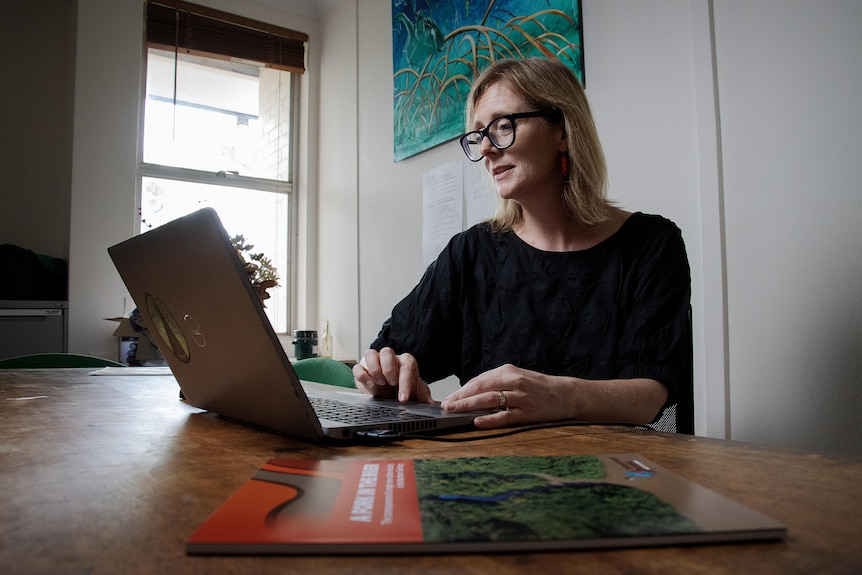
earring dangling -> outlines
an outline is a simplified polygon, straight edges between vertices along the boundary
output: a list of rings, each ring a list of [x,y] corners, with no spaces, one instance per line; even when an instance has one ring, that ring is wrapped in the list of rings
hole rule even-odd
[[[568,154],[564,152],[561,152],[560,160],[561,162],[561,174],[564,181],[568,181],[569,177],[569,161]]]

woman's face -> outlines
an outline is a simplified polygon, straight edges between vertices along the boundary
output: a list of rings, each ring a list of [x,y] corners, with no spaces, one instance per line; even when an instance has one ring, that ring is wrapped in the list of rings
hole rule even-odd
[[[559,199],[562,183],[560,152],[567,150],[562,127],[550,125],[541,117],[515,119],[515,141],[511,146],[503,150],[496,149],[487,138],[483,138],[481,150],[484,155],[484,166],[491,176],[501,198],[513,200],[523,204],[533,198],[547,197],[548,193]],[[502,81],[489,86],[477,102],[474,111],[474,130],[482,129],[495,119],[508,114],[536,111]]]

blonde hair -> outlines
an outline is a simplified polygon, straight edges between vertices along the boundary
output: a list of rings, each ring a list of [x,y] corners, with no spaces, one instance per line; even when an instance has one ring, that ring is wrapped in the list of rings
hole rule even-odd
[[[505,60],[497,61],[481,73],[474,82],[468,97],[466,109],[467,131],[472,130],[476,104],[491,85],[501,81],[518,94],[533,108],[540,111],[558,111],[561,115],[566,137],[569,159],[569,176],[563,187],[562,193],[565,203],[573,218],[587,224],[594,224],[607,220],[613,203],[607,199],[607,166],[602,148],[584,89],[573,71],[557,59],[532,58],[521,60]],[[491,222],[496,231],[507,231],[524,221],[520,204],[510,200],[501,200]]]

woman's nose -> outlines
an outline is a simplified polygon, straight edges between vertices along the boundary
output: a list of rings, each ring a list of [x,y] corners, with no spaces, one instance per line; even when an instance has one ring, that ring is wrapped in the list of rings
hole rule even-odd
[[[483,137],[479,144],[480,146],[480,151],[484,156],[488,156],[489,152],[493,153],[498,150],[492,143],[490,137],[486,136],[487,137]]]

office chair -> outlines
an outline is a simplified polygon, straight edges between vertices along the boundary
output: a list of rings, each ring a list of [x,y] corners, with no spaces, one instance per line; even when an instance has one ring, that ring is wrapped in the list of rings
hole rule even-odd
[[[292,365],[299,379],[344,387],[355,388],[355,383],[352,369],[342,362],[331,358],[315,357],[294,361]]]
[[[678,391],[677,403],[675,411],[676,419],[676,432],[685,434],[694,435],[695,431],[694,420],[694,404],[693,389],[694,383],[692,317],[692,310],[689,306],[687,322],[687,336],[688,342],[685,355],[683,372],[685,379],[681,381]]]
[[[62,353],[40,353],[13,357],[0,360],[0,369],[29,369],[52,368],[79,368],[102,367],[125,367],[123,364],[102,358],[85,355]]]
[[[667,407],[657,421],[648,425],[648,428],[656,431],[694,435],[693,367],[693,357],[692,312],[690,305],[687,316],[687,328],[685,336],[688,342],[685,353],[682,373],[684,378],[679,382],[677,397],[677,403]]]

